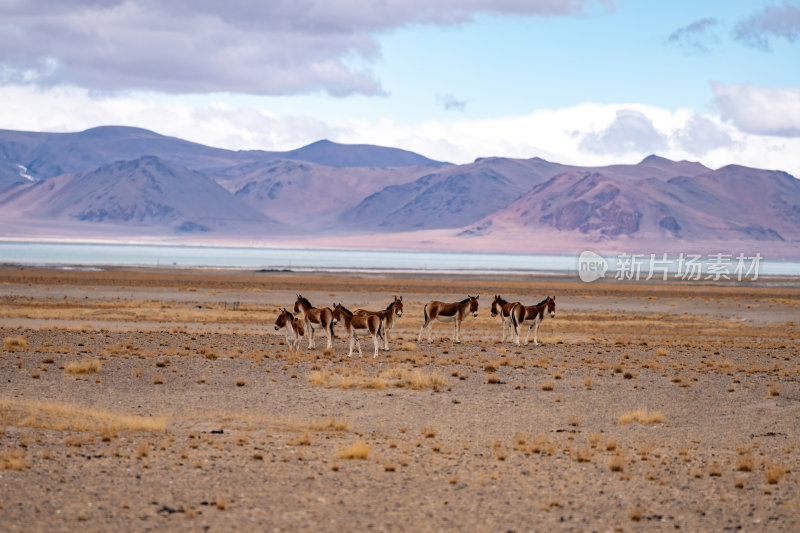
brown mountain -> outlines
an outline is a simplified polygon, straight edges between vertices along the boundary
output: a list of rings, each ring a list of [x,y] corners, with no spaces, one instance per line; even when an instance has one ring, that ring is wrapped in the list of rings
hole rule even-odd
[[[541,159],[480,158],[471,164],[441,167],[411,182],[388,187],[367,197],[359,204],[342,216],[341,223],[346,226],[373,226],[376,231],[406,231],[411,230],[462,227],[504,208],[538,185],[560,174],[580,175],[599,171],[607,179],[616,180],[621,188],[628,189],[631,182],[647,179],[665,181],[676,177],[693,176],[710,170],[700,164],[686,161],[676,162],[650,155],[637,165],[618,165],[594,168],[558,164]]]
[[[216,149],[138,129],[109,127],[68,134],[0,131],[0,238],[132,238],[143,235],[221,242],[286,239],[286,245],[314,245],[314,239],[327,246],[371,245],[462,250],[539,251],[574,249],[570,243],[609,245],[605,249],[733,249],[738,242],[800,258],[800,182],[786,173],[731,165],[713,171],[698,163],[648,156],[637,164],[585,167],[565,165],[540,159],[481,158],[464,165],[443,164],[407,151],[367,145],[343,145],[322,141],[289,152],[235,151]]]
[[[102,126],[79,132],[58,133],[0,130],[0,191],[13,184],[25,183],[31,179],[42,180],[68,173],[88,172],[110,163],[121,160],[131,160],[150,155],[212,175],[225,172],[229,168],[250,163],[262,164],[269,161],[284,160],[304,161],[337,168],[360,167],[394,167],[444,164],[411,152],[395,148],[361,144],[341,144],[323,140],[286,152],[255,150],[236,151],[211,147],[139,128],[116,126]]]
[[[436,167],[431,165],[421,166],[381,167],[358,166],[345,169],[298,161],[280,160],[266,163],[255,163],[232,168],[225,172],[225,179],[218,179],[219,183],[239,199],[255,209],[271,217],[301,227],[305,230],[335,230],[336,219],[348,212],[367,196],[387,187],[408,182]]]
[[[226,190],[203,174],[186,169],[151,156],[135,160],[112,163],[91,172],[63,175],[17,188],[0,197],[0,211],[3,219],[34,222],[38,225],[50,220],[56,230],[61,222],[68,222],[74,227],[108,225],[133,229],[149,234],[156,230],[174,233],[215,232],[236,234],[246,227],[255,234],[288,230],[278,223],[233,197]]]
[[[736,166],[728,166],[714,171],[707,171],[691,177],[677,177],[666,180],[655,178],[633,180],[607,176],[603,171],[562,173],[537,186],[514,202],[461,231],[462,236],[498,236],[509,232],[530,231],[533,235],[538,229],[576,234],[602,243],[621,238],[652,242],[677,241],[800,241],[800,182],[785,172],[768,171]]]

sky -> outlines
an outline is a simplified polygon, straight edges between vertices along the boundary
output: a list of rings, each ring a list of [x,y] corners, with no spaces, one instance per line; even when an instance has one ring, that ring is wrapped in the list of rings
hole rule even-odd
[[[589,165],[634,163],[653,153],[672,159],[699,161],[713,169],[730,163],[787,171],[800,178],[800,1],[688,0],[657,2],[642,0],[272,0],[0,0],[0,129],[59,132],[78,131],[101,125],[129,125],[213,146],[234,149],[290,150],[321,139],[399,147],[442,161],[465,164],[479,157],[538,157],[562,163]]]

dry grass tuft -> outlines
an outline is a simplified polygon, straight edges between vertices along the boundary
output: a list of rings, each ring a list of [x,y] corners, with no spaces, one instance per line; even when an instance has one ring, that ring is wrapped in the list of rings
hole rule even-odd
[[[714,477],[719,477],[723,474],[723,469],[720,463],[715,461],[708,466],[708,472],[709,476]]]
[[[50,401],[30,401],[6,399],[0,399],[0,426],[28,427],[47,430],[64,431],[86,431],[97,432],[106,431],[149,432],[153,433],[166,431],[167,418],[162,416],[156,417],[146,417],[118,414],[96,409]]]
[[[3,344],[4,350],[8,351],[27,350],[28,346],[27,339],[21,336],[10,337],[4,338]]]
[[[622,454],[617,454],[612,456],[608,463],[609,470],[616,472],[620,472],[624,471],[627,461]]]
[[[0,453],[0,470],[22,470],[30,467],[30,463],[25,460],[25,450],[7,450]]]
[[[587,462],[591,461],[592,455],[591,447],[585,446],[580,448],[579,448],[573,452],[573,458],[578,462]]]
[[[370,445],[362,441],[359,441],[341,450],[337,453],[337,457],[341,459],[359,459],[363,460],[367,458],[371,449]]]
[[[618,419],[618,424],[625,425],[633,422],[637,422],[644,424],[663,423],[666,419],[663,413],[656,411],[649,412],[646,408],[641,408],[634,411],[622,414]]]
[[[779,396],[782,391],[782,388],[780,384],[774,383],[772,383],[767,386],[768,392],[769,397],[775,396]]]
[[[755,465],[755,459],[754,455],[750,452],[746,452],[746,453],[737,457],[736,464],[736,470],[748,472],[752,471]]]
[[[359,371],[347,371],[348,373],[336,373],[325,370],[313,371],[306,380],[313,385],[328,388],[353,389],[384,389],[388,387],[405,388],[416,390],[424,390],[431,389],[435,391],[443,390],[449,386],[449,380],[443,375],[437,372],[426,372],[421,369],[411,371],[398,367],[392,367],[374,376],[365,375]]]
[[[311,430],[320,431],[348,431],[349,427],[349,424],[346,420],[333,418],[330,418],[325,420],[309,422],[308,426]]]
[[[438,431],[434,428],[430,427],[426,427],[421,430],[426,439],[427,438],[433,438],[437,435]]]
[[[90,374],[99,372],[102,367],[102,364],[100,360],[86,358],[78,362],[73,362],[66,364],[65,371],[71,374]]]
[[[786,468],[782,465],[776,464],[765,464],[765,478],[769,484],[777,484],[786,472]]]

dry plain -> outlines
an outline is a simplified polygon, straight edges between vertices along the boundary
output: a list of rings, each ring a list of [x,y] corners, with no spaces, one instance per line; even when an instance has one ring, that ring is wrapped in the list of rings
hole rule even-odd
[[[669,531],[799,531],[800,515],[800,281],[765,279],[744,284],[684,282],[586,283],[558,277],[358,275],[313,273],[190,271],[159,269],[48,270],[10,267],[0,269],[0,529],[6,531],[282,530]],[[280,306],[291,307],[298,292],[320,307],[340,302],[349,307],[384,308],[396,293],[403,296],[404,314],[390,334],[391,350],[372,357],[372,340],[361,339],[364,357],[349,358],[340,327],[331,352],[318,332],[315,347],[291,354],[273,324]],[[499,319],[488,316],[493,295],[530,304],[555,294],[557,317],[543,321],[539,346],[502,343]],[[480,316],[464,320],[461,344],[452,344],[450,324],[434,324],[434,342],[416,342],[426,300],[454,301],[479,292]]]

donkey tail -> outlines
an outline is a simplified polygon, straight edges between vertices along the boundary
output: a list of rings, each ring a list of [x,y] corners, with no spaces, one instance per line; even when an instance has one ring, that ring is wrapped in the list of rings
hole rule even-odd
[[[511,309],[509,313],[511,318],[511,322],[513,326],[515,335],[518,335],[518,325],[519,327],[517,309],[521,304],[517,303]]]

